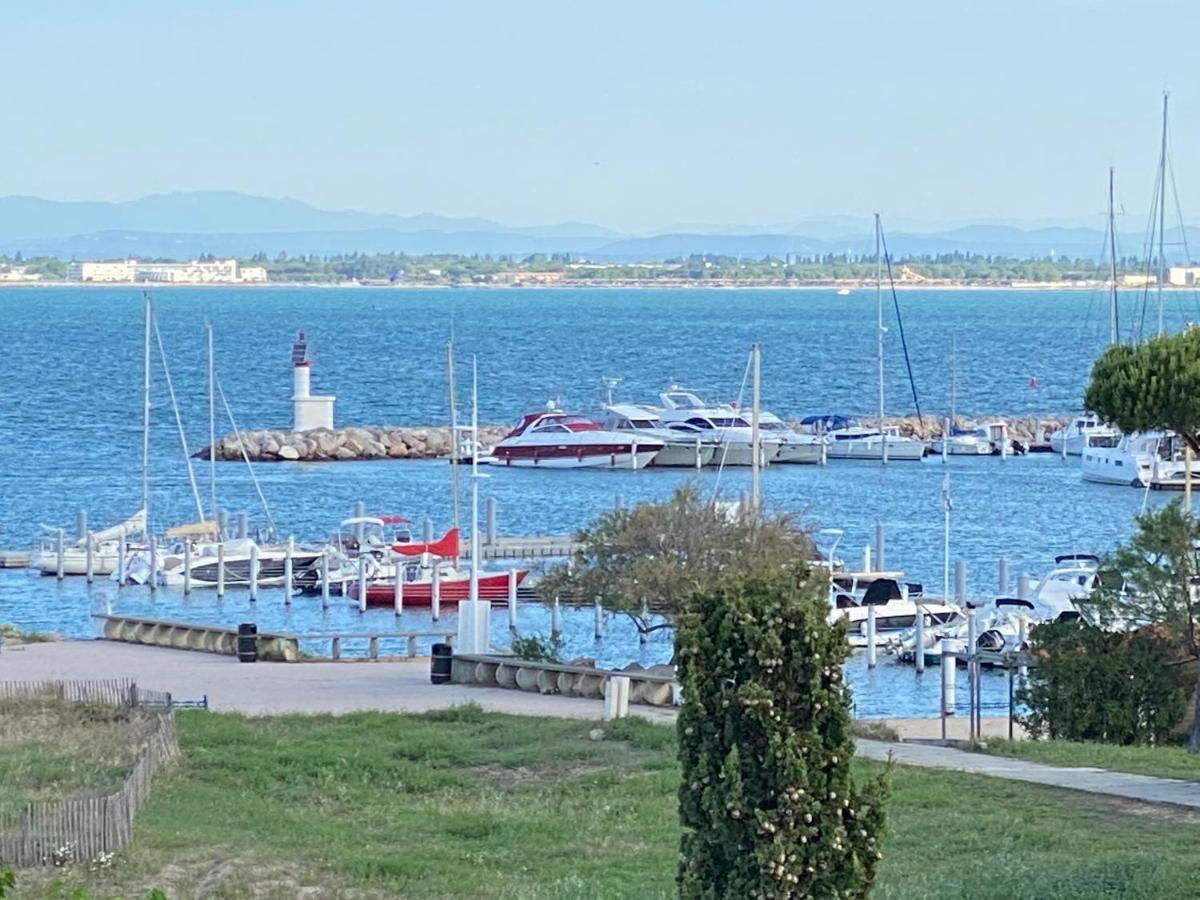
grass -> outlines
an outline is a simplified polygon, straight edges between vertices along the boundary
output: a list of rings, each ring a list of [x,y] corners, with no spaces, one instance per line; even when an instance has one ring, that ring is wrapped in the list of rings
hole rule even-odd
[[[0,805],[0,809],[28,802],[105,793],[117,790],[134,762],[138,748],[152,726],[148,718],[136,712],[99,705],[67,703],[48,696],[33,698],[0,698]]]
[[[678,776],[673,730],[632,719],[605,727],[602,740],[591,739],[594,723],[509,717],[469,708],[421,716],[364,713],[339,717],[247,718],[196,711],[178,714],[184,764],[162,777],[139,817],[135,842],[110,870],[70,872],[66,886],[82,885],[97,897],[139,897],[156,884],[174,897],[467,897],[499,900],[673,898],[679,835],[676,802]],[[874,898],[1151,898],[1193,896],[1200,879],[1200,818],[1028,785],[960,774],[896,767],[882,869]],[[25,896],[38,896],[56,873],[24,871]],[[862,776],[880,771],[876,763],[857,761]]]
[[[986,753],[1054,765],[1103,768],[1123,772],[1174,778],[1200,782],[1200,755],[1189,753],[1184,746],[1128,747],[1096,743],[1059,740],[1027,741],[1013,741],[988,739]]]
[[[27,643],[51,642],[61,640],[59,636],[51,633],[33,632],[25,632],[10,624],[0,623],[0,643],[9,642],[14,644]]]

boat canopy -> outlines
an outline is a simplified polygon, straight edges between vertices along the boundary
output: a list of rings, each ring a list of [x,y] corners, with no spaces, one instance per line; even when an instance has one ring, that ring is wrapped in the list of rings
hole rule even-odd
[[[167,530],[166,538],[205,537],[216,537],[218,530],[216,521],[209,520],[179,525]]]
[[[822,425],[827,430],[832,430],[848,428],[855,424],[855,420],[851,417],[839,414],[822,414],[806,416],[800,420],[800,424],[804,426]]]

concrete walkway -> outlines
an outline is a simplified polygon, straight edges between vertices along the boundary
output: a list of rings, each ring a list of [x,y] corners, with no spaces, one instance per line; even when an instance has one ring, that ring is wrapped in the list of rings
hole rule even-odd
[[[941,769],[1044,785],[1154,804],[1167,804],[1200,812],[1200,783],[1084,767],[1061,767],[939,746],[910,743],[898,743],[861,739],[856,742],[857,752],[860,756],[882,761],[892,758],[896,763],[926,768]]]

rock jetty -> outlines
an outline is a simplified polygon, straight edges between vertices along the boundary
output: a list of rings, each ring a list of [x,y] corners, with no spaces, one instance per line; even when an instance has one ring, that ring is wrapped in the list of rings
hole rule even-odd
[[[318,429],[302,432],[283,430],[257,430],[240,432],[247,456],[253,461],[354,461],[388,459],[422,459],[449,458],[452,445],[449,427],[389,427],[371,426],[334,429]],[[242,449],[236,434],[228,434],[216,442],[216,460],[235,461],[242,459]],[[506,435],[509,429],[504,426],[480,426],[480,441],[482,450],[488,450]],[[206,446],[196,454],[197,458],[208,459],[211,451]]]
[[[355,461],[389,459],[429,459],[449,457],[452,443],[449,427],[395,427],[365,426],[336,429],[318,429],[302,432],[283,430],[258,430],[241,432],[247,454],[252,461]],[[1012,439],[1032,443],[1043,443],[1051,431],[1061,426],[1065,420],[1060,417],[989,417],[967,418],[959,416],[955,424],[961,428],[973,428],[977,425],[1000,421],[1007,422]],[[942,419],[927,415],[922,422],[915,417],[889,418],[888,424],[896,426],[902,434],[926,440],[941,436]],[[228,434],[217,442],[216,459],[228,461],[242,460],[242,452],[236,434]],[[508,426],[488,425],[480,427],[480,444],[483,451],[489,450],[509,432]],[[209,459],[209,448],[205,447],[195,454],[198,459]]]

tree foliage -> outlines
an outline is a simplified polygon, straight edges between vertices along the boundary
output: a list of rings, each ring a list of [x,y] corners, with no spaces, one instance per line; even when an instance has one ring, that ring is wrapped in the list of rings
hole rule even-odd
[[[630,510],[616,509],[603,513],[593,526],[576,535],[581,548],[569,565],[551,570],[541,584],[543,595],[570,597],[586,603],[599,599],[604,607],[639,617],[643,607],[672,618],[682,610],[688,598],[725,573],[776,569],[811,557],[811,546],[804,532],[786,515],[740,516],[726,504],[707,503],[693,483],[679,488],[669,500],[659,503],[643,503]]]
[[[1176,500],[1159,509],[1137,517],[1137,531],[1128,543],[1117,548],[1103,563],[1107,576],[1101,579],[1100,588],[1087,603],[1097,620],[1112,628],[1153,627],[1171,641],[1177,660],[1200,657],[1200,590],[1194,582],[1197,577],[1196,548],[1200,540],[1200,523]],[[1197,708],[1189,747],[1195,752],[1200,752],[1200,683],[1198,679],[1196,696]]]
[[[727,570],[695,589],[677,623],[676,654],[684,702],[678,720],[681,767],[680,811],[684,832],[679,877],[680,893],[683,898],[753,898],[864,897],[870,889],[879,859],[887,790],[886,775],[857,788],[849,770],[853,750],[848,693],[840,668],[849,651],[843,628],[828,625],[826,582],[802,563],[753,571]]]
[[[1164,335],[1136,345],[1120,344],[1112,346],[1096,361],[1085,397],[1085,406],[1127,433],[1161,429],[1175,432],[1188,441],[1194,451],[1200,455],[1200,329],[1190,328],[1177,335]]]
[[[1032,736],[1081,741],[1094,741],[1124,745],[1162,743],[1185,714],[1189,681],[1182,671],[1174,643],[1152,628],[1128,632],[1106,631],[1081,621],[1064,620],[1037,625],[1030,634],[1031,650],[1039,658],[1018,698],[1029,709],[1021,720]]]

